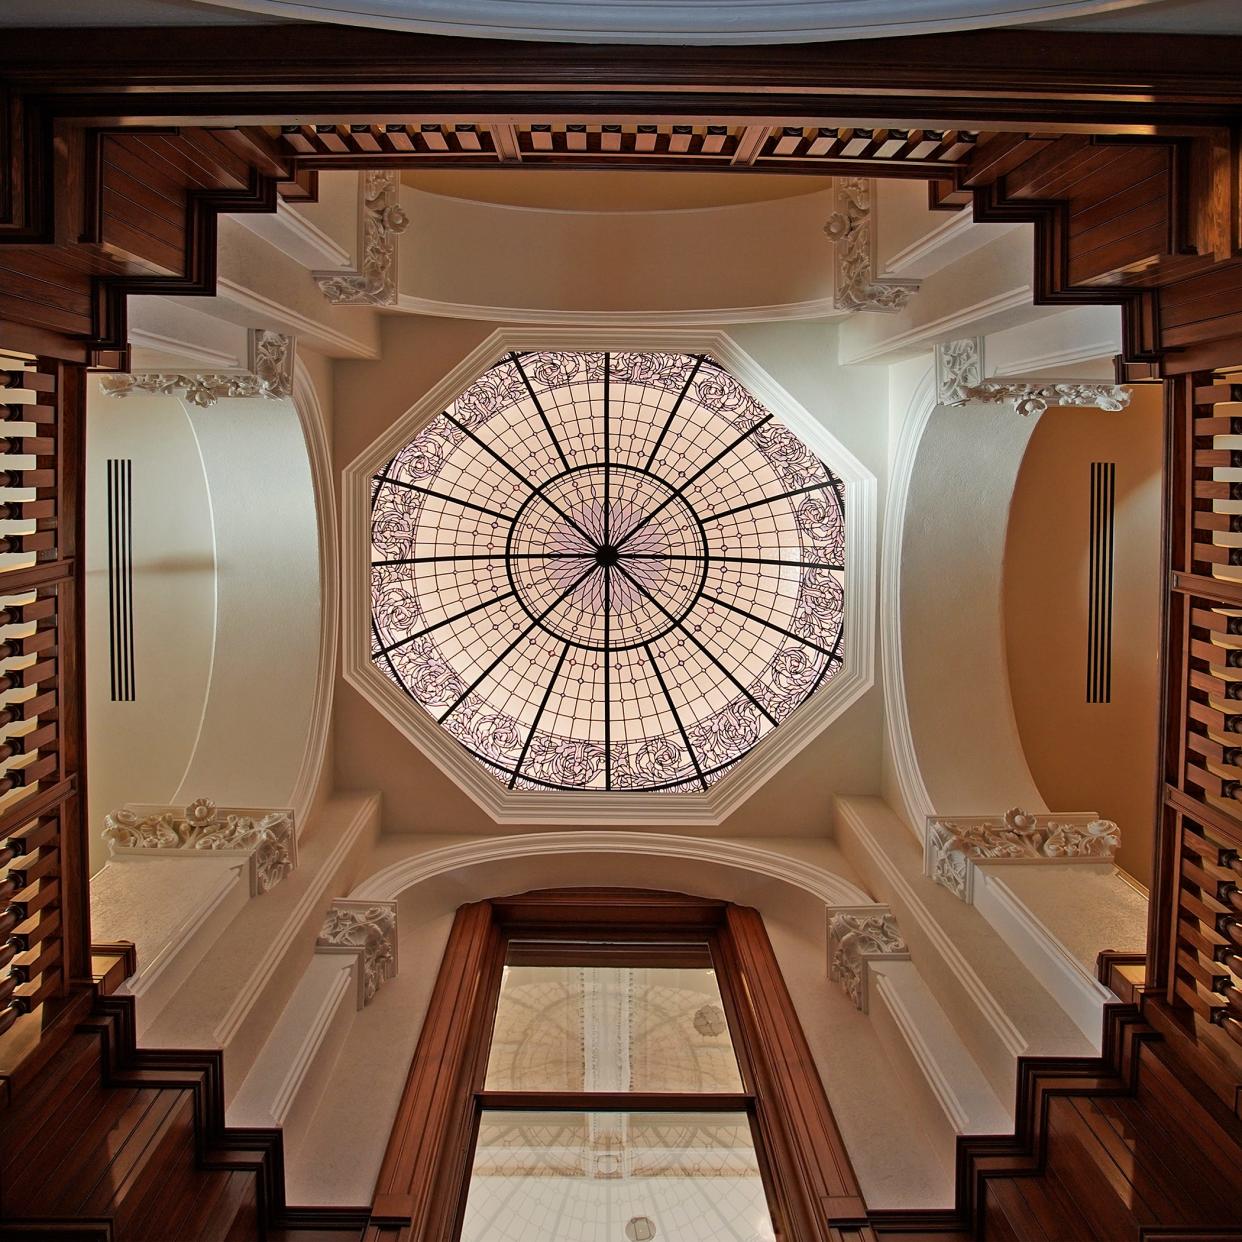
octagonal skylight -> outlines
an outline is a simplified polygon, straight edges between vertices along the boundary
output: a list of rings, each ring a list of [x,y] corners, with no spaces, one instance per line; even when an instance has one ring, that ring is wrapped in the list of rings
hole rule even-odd
[[[673,352],[512,352],[479,377],[374,476],[372,495],[372,661],[497,779],[511,790],[704,791],[842,668],[845,534],[844,485],[811,450],[710,357]]]

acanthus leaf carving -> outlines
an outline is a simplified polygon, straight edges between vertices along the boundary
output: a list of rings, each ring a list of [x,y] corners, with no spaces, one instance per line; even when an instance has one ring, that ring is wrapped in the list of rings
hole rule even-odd
[[[967,903],[973,899],[974,866],[979,862],[1028,863],[1078,861],[1111,862],[1120,846],[1120,829],[1116,823],[1090,814],[1066,814],[1034,815],[1014,807],[998,817],[928,817],[924,841],[925,873]]]
[[[247,855],[249,862],[252,896],[268,892],[295,868],[297,851],[293,811],[284,809],[219,808],[209,799],[198,799],[185,808],[126,806],[105,815],[102,834],[114,856],[135,851],[177,851],[188,857],[191,851],[219,851]]]
[[[333,902],[326,915],[316,942],[317,949],[333,952],[357,952],[360,957],[360,1008],[370,1002],[383,982],[396,974],[396,903],[357,901],[341,899]]]
[[[940,343],[936,347],[937,403],[946,407],[973,404],[1011,404],[1023,416],[1040,415],[1052,406],[1084,407],[1119,412],[1128,407],[1132,395],[1129,387],[1116,384],[1068,379],[1060,380],[1042,380],[1013,377],[986,378],[984,367],[984,339],[978,336]]]
[[[139,391],[173,395],[201,408],[210,407],[220,400],[234,398],[288,398],[292,395],[295,342],[294,337],[260,329],[252,329],[249,334],[248,370],[244,371],[192,372],[135,371],[131,373],[104,374],[100,378],[101,391],[108,396],[122,398]]]
[[[889,907],[882,905],[829,908],[828,945],[830,978],[839,983],[858,1009],[866,1013],[868,1008],[868,964],[873,961],[904,960],[910,957],[909,948]]]
[[[836,273],[834,304],[838,309],[855,310],[899,311],[907,305],[910,295],[919,288],[917,282],[879,279],[875,275],[875,237],[872,225],[872,181],[859,177],[841,177],[835,181],[835,210],[824,226],[824,231],[835,245]]]
[[[320,271],[312,275],[326,299],[333,304],[387,306],[397,305],[398,298],[397,261],[398,238],[408,228],[409,218],[400,204],[400,176],[394,171],[369,170],[362,174],[360,185],[360,254],[357,271],[336,272]]]

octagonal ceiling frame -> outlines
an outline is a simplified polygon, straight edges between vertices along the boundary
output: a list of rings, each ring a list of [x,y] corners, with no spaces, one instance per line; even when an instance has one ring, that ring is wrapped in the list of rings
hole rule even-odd
[[[618,328],[498,328],[459,362],[343,470],[341,515],[342,667],[343,678],[498,824],[718,825],[754,794],[781,768],[874,685],[876,605],[877,481],[873,473],[726,333],[717,330]],[[376,668],[371,656],[371,479],[464,389],[507,353],[537,350],[598,351],[660,351],[709,354],[818,455],[845,484],[846,557],[845,580],[845,655],[842,670],[738,761],[730,772],[704,793],[647,793],[632,791],[509,791],[413,699]]]

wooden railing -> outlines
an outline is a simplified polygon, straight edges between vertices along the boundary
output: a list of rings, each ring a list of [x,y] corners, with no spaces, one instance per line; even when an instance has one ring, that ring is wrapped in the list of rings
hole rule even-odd
[[[1156,962],[1154,976],[1163,982],[1165,1000],[1176,1012],[1189,1013],[1200,1038],[1222,1058],[1242,1063],[1242,447],[1242,385],[1226,377],[1201,373],[1172,382],[1170,457],[1170,584],[1165,737],[1165,790],[1152,941]]]
[[[71,994],[89,979],[87,874],[81,800],[82,730],[80,586],[77,576],[82,465],[81,368],[0,351],[0,633],[0,1074],[9,1075],[24,1053],[32,1050]]]

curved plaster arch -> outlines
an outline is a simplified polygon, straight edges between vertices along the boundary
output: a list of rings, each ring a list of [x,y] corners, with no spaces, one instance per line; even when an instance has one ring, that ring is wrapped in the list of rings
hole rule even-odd
[[[293,402],[258,398],[225,400],[205,409],[181,402],[197,439],[207,483],[215,548],[216,622],[210,677],[197,737],[172,803],[204,796],[239,806],[309,806],[323,760],[330,697],[325,704],[324,671],[330,669],[323,643],[322,561],[335,530],[321,530],[324,513],[319,495],[331,489],[326,436],[314,426],[320,414],[308,377],[302,375],[300,412]]]
[[[1017,475],[1037,418],[1022,418],[1006,407],[938,407],[926,376],[914,393],[894,462],[885,533],[885,567],[882,629],[889,741],[909,826],[921,840],[923,819],[929,814],[987,814],[1018,804],[1034,812],[1047,810],[1023,753],[1010,693],[1002,605],[1002,584],[1009,511]],[[924,615],[935,620],[934,626],[920,625]]]
[[[797,861],[776,852],[727,840],[633,831],[590,830],[578,832],[554,832],[492,837],[443,847],[395,863],[364,880],[349,895],[352,900],[395,900],[405,891],[432,878],[464,868],[503,860],[572,855],[617,854],[698,860],[745,871],[791,884],[830,905],[870,904],[874,900],[851,882],[814,864]]]

